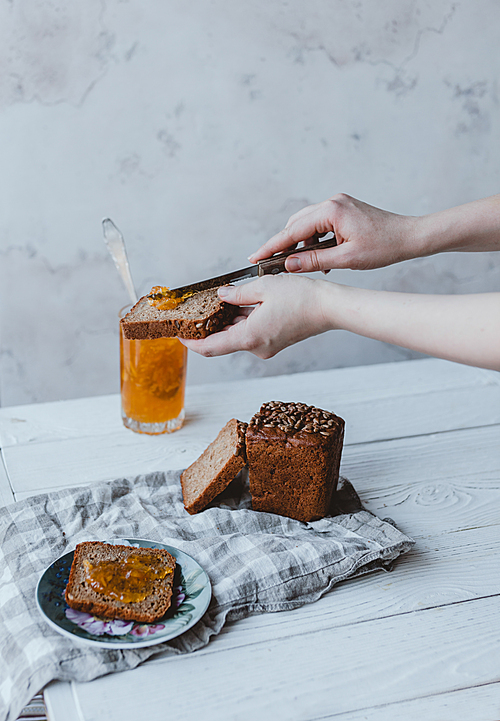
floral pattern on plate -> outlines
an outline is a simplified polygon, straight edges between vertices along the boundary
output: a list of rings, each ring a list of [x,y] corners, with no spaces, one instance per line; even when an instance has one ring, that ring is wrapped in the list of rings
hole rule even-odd
[[[42,576],[37,587],[36,598],[39,609],[46,622],[59,633],[85,643],[108,648],[120,648],[143,647],[168,641],[186,631],[199,621],[207,609],[211,596],[211,587],[207,574],[195,560],[180,550],[164,544],[138,539],[113,539],[107,543],[165,549],[176,558],[173,595],[171,607],[164,618],[153,624],[143,624],[134,622],[108,619],[72,609],[66,603],[64,594],[73,558],[73,552],[67,553],[51,565]]]

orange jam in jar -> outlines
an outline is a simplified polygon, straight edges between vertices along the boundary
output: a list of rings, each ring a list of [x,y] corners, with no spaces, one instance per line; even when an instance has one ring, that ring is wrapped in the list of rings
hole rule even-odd
[[[161,338],[150,340],[127,340],[120,329],[120,366],[122,417],[125,426],[137,432],[156,434],[175,431],[181,427],[184,419],[184,402],[187,362],[187,348],[176,338]]]
[[[154,286],[151,290],[148,296],[148,303],[152,306],[156,307],[159,310],[169,310],[175,308],[186,300],[186,299],[196,294],[192,291],[188,291],[180,296],[175,291],[171,291],[169,288],[161,286]]]
[[[157,556],[150,554],[131,554],[127,558],[121,559],[100,561],[93,565],[88,560],[84,560],[86,580],[93,589],[100,593],[126,603],[134,603],[143,601],[152,591],[154,582],[163,578],[172,573],[172,569],[163,565],[159,565]]]

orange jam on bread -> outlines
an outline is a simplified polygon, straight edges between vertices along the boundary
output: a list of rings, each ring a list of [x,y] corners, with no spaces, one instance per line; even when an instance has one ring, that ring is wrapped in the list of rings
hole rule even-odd
[[[196,294],[190,291],[180,295],[166,287],[160,286],[154,286],[151,290],[148,296],[148,303],[152,306],[156,307],[159,310],[167,310],[174,309],[188,298]]]
[[[85,569],[86,580],[95,592],[114,598],[125,603],[135,603],[143,601],[152,591],[155,581],[161,580],[171,573],[173,569],[158,563],[158,557],[152,554],[143,553],[139,554],[132,553],[124,559],[98,561],[94,566],[85,558],[83,562]]]

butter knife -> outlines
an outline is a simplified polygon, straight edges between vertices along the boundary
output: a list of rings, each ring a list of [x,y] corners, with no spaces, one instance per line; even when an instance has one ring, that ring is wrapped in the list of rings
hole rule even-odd
[[[110,218],[105,218],[102,222],[104,240],[117,269],[123,281],[133,305],[137,302],[137,294],[132,279],[128,261],[124,239],[120,231]]]
[[[337,244],[335,237],[325,240],[301,248],[276,254],[267,259],[262,260],[251,266],[222,275],[170,290],[168,294],[172,297],[180,297],[186,293],[191,292],[198,292],[240,281],[269,274],[277,274],[285,272],[285,261],[288,256],[311,250],[319,250],[336,246]]]

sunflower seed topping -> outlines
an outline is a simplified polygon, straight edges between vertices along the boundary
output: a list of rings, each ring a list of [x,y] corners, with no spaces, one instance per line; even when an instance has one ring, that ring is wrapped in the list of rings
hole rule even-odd
[[[249,428],[277,428],[287,434],[300,432],[320,434],[325,437],[330,436],[337,428],[341,421],[334,413],[301,403],[295,402],[286,403],[278,401],[271,401],[263,404],[258,413],[254,415],[249,424]]]

